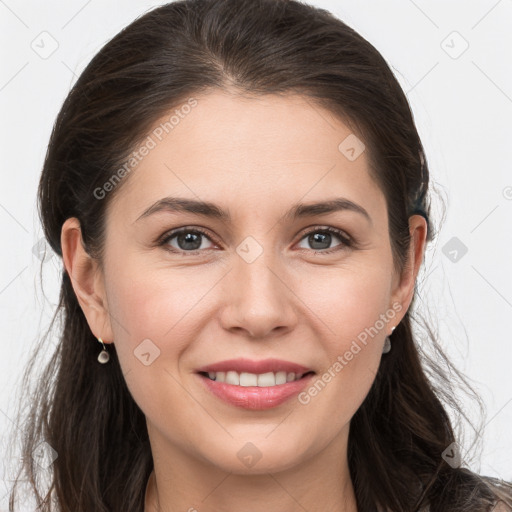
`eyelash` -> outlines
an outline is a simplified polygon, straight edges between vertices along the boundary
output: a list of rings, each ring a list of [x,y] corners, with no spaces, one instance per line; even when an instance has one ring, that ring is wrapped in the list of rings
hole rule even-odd
[[[316,227],[304,233],[300,239],[299,242],[309,235],[317,232],[333,234],[339,238],[342,243],[330,249],[323,250],[305,249],[299,249],[301,250],[312,251],[316,254],[330,254],[341,250],[345,250],[354,246],[355,242],[352,238],[348,236],[342,231],[336,228],[330,227]],[[194,228],[184,227],[166,233],[157,243],[158,246],[164,246],[173,238],[183,233],[200,233],[214,243],[217,243],[205,230],[195,227]],[[197,255],[206,250],[204,249],[190,251],[178,250],[174,248],[165,247],[165,249],[175,254],[179,254],[183,256],[190,255]]]

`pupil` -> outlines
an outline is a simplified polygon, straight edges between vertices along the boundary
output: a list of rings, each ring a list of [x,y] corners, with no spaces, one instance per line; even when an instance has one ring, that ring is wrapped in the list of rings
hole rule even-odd
[[[330,244],[331,235],[328,233],[316,233],[309,236],[309,241],[313,249],[322,249],[329,248]],[[315,248],[315,243],[320,243],[320,247],[316,246]]]
[[[184,234],[180,234],[177,238],[180,249],[187,250],[185,249],[191,250],[195,250],[200,248],[201,244],[200,235],[191,233]]]

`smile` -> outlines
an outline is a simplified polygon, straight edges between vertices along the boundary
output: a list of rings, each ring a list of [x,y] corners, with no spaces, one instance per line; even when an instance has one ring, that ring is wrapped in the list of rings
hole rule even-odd
[[[232,406],[250,410],[259,411],[273,408],[283,404],[301,392],[308,386],[315,373],[311,371],[298,377],[291,372],[289,382],[286,374],[286,382],[279,383],[285,376],[281,373],[251,374],[242,372],[240,375],[236,372],[227,371],[223,381],[213,379],[206,373],[196,373],[205,389],[215,397]],[[261,379],[262,385],[254,384],[254,378]],[[214,377],[219,377],[223,372],[214,372]],[[228,383],[229,378],[233,380],[234,384]]]

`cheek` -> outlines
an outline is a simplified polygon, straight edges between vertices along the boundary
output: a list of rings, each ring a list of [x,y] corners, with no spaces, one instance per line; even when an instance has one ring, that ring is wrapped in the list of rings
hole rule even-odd
[[[203,299],[219,280],[219,276],[206,269],[202,271],[196,267],[183,268],[179,269],[163,268],[161,264],[150,268],[143,258],[133,258],[133,262],[126,258],[125,263],[119,267],[112,266],[108,274],[107,289],[110,316],[116,347],[123,370],[127,371],[134,366],[138,370],[140,362],[136,357],[139,353],[149,351],[151,357],[155,357],[154,366],[164,365],[172,369],[177,365],[181,354],[195,337],[202,327],[201,322],[211,317],[211,312],[205,310],[209,302]]]
[[[390,327],[394,325],[395,309],[389,307],[392,274],[384,271],[386,265],[366,265],[334,269],[329,269],[329,276],[324,271],[308,275],[308,280],[302,283],[300,293],[308,307],[320,321],[318,326],[324,334],[321,342],[327,356],[325,369],[318,377],[319,382],[316,386],[324,397],[315,404],[326,403],[337,404],[349,417],[355,412],[364,399],[373,381],[379,366],[382,353],[382,343]],[[311,390],[314,396],[317,391]]]
[[[197,278],[192,287],[187,278],[187,272],[163,268],[161,263],[152,266],[150,257],[132,257],[125,258],[122,265],[110,264],[107,283],[109,308],[114,320],[113,329],[118,331],[121,339],[130,338],[131,342],[136,342],[140,336],[159,339],[185,314],[191,303],[199,292]],[[109,261],[117,261],[112,256]]]
[[[348,340],[354,338],[377,324],[377,329],[387,332],[380,319],[382,314],[386,314],[389,304],[391,288],[391,274],[386,274],[384,265],[372,265],[358,266],[321,269],[309,273],[306,279],[302,280],[298,293],[308,308],[322,320],[328,328],[329,337],[334,346],[342,350]]]
[[[190,407],[190,400],[179,383],[181,379],[178,366],[181,354],[185,350],[190,339],[194,336],[187,321],[187,314],[198,302],[203,292],[195,286],[187,288],[185,279],[179,277],[179,272],[165,272],[145,269],[143,262],[139,262],[135,265],[126,264],[110,272],[107,287],[109,306],[116,350],[127,386],[134,399],[146,416],[156,422],[169,423],[169,404],[172,403],[175,410],[189,411]],[[179,431],[176,426],[177,439],[187,437],[186,431]]]
[[[369,391],[377,373],[382,355],[382,342],[395,316],[395,310],[388,311],[391,278],[386,278],[382,268],[366,266],[362,272],[354,269],[333,272],[329,279],[320,278],[319,274],[310,276],[302,289],[303,296],[307,296],[307,305],[328,329],[320,326],[325,335],[320,339],[326,355],[325,365],[309,386],[299,398],[300,403],[306,408],[308,418],[316,418],[319,428],[323,428],[327,438],[335,435],[343,426],[347,424],[363,402]]]
[[[173,287],[167,286],[162,281],[158,282],[153,281],[150,275],[139,271],[135,272],[128,272],[129,268],[124,267],[122,271],[118,271],[109,281],[109,307],[113,323],[113,329],[117,336],[117,341],[133,344],[142,341],[138,338],[158,338],[165,327],[170,328],[176,310],[171,305],[176,303],[176,292]]]

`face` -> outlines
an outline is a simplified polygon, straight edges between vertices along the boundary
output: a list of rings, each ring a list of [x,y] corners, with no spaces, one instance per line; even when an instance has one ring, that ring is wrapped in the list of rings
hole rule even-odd
[[[146,416],[153,448],[168,449],[234,473],[264,473],[295,466],[321,453],[328,445],[345,447],[350,421],[367,394],[380,364],[384,339],[407,311],[412,285],[394,274],[385,196],[369,175],[367,154],[352,152],[342,142],[353,133],[343,122],[301,96],[242,98],[222,91],[196,97],[197,103],[168,133],[157,128],[171,117],[165,114],[149,135],[154,142],[108,206],[104,267],[98,278],[106,317],[88,315],[94,334],[115,345],[129,391]],[[231,359],[278,360],[276,370],[291,380],[308,371],[299,381],[274,385],[252,388],[271,367],[244,367],[239,363],[229,363],[251,387],[233,385],[229,375],[227,384],[198,373],[201,368]],[[175,201],[160,202],[166,198],[201,202],[202,208],[177,207]],[[302,365],[294,377],[287,363]],[[337,208],[306,207],[329,202]],[[251,466],[246,455],[260,459]]]

